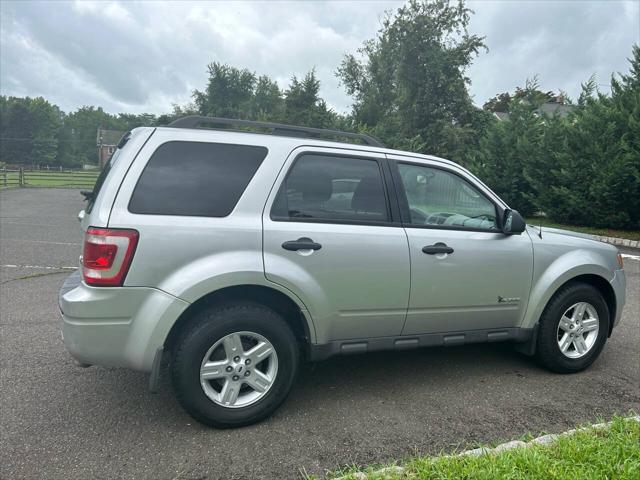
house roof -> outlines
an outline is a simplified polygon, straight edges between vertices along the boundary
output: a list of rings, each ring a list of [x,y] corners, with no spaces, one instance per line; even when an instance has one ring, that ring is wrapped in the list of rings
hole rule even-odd
[[[542,104],[538,110],[547,115],[557,115],[563,118],[567,116],[576,106],[570,105],[563,105],[565,104],[547,102],[547,103]]]
[[[547,116],[552,116],[557,115],[561,118],[568,116],[570,112],[577,108],[573,105],[566,105],[558,103],[552,102],[546,102],[539,107],[536,111],[543,114]],[[494,112],[494,116],[501,121],[508,120],[510,115],[506,112]]]
[[[98,128],[97,133],[97,146],[116,146],[121,138],[125,132],[121,131]]]

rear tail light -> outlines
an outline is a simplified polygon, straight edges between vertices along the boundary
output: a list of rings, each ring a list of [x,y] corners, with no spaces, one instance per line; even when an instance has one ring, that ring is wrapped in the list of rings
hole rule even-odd
[[[139,235],[137,231],[125,229],[110,229],[89,227],[85,233],[85,237],[82,261],[83,278],[86,284],[96,286],[121,286],[131,263],[138,241]]]

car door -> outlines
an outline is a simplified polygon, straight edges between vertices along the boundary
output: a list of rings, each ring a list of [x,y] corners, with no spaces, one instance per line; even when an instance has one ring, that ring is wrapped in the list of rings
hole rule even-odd
[[[267,279],[287,288],[300,298],[308,308],[313,321],[317,344],[336,340],[357,339],[400,335],[404,323],[409,295],[409,253],[406,235],[399,220],[397,204],[393,210],[388,188],[392,184],[384,155],[359,151],[324,148],[294,149],[282,170],[266,205],[263,217],[265,274]]]
[[[487,189],[464,171],[448,163],[434,161],[415,163],[405,157],[397,156],[390,164],[398,194],[401,213],[408,238],[411,258],[411,289],[409,306],[403,335],[498,329],[516,327],[524,314],[531,285],[533,258],[531,239],[526,232],[519,235],[506,235],[498,228],[499,217],[504,207]]]

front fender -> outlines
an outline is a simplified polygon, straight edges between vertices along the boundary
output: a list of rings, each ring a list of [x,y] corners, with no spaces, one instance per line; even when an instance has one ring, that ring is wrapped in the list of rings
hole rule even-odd
[[[576,249],[562,255],[549,263],[545,262],[543,257],[534,261],[534,276],[532,289],[527,309],[521,325],[522,328],[533,328],[540,318],[548,302],[558,289],[567,282],[581,275],[597,275],[609,282],[614,278],[614,272],[607,266],[607,261],[599,252],[582,249]]]

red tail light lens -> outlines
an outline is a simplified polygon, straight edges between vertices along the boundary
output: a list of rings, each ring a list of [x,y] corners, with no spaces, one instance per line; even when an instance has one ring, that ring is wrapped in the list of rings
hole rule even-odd
[[[117,245],[99,244],[96,243],[86,242],[85,245],[83,257],[83,265],[89,269],[100,270],[109,270],[112,266],[116,256],[118,249]]]
[[[82,261],[83,279],[88,285],[99,286],[121,286],[131,263],[137,244],[139,235],[137,231],[125,229],[109,229],[89,227],[85,235],[84,247]]]

